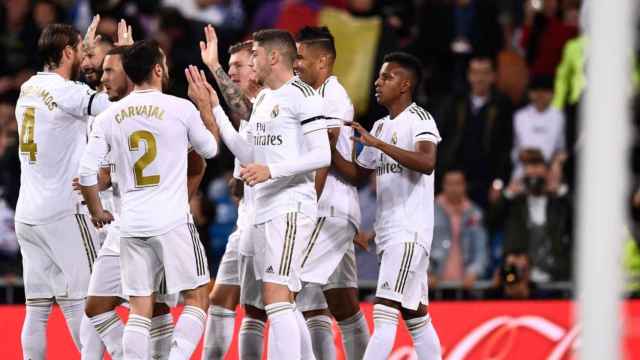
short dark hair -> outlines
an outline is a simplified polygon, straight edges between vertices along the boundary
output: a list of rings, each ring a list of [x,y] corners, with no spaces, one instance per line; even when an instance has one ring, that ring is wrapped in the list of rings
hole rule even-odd
[[[108,47],[110,49],[114,46],[114,42],[112,37],[108,35],[104,34],[100,34],[100,37],[98,41],[98,44]]]
[[[122,57],[125,53],[125,52],[129,50],[130,46],[115,46],[110,49],[109,49],[105,55],[118,55]]]
[[[124,71],[134,84],[139,85],[149,80],[153,69],[155,65],[162,65],[163,60],[163,56],[156,41],[149,41],[145,40],[136,42],[125,50],[122,56],[122,60]]]
[[[411,74],[413,83],[412,84],[412,91],[415,92],[415,91],[422,80],[422,64],[420,60],[416,57],[408,53],[402,52],[393,52],[386,55],[383,60],[384,63],[394,63],[406,70]]]
[[[80,32],[70,25],[64,24],[49,24],[43,31],[38,41],[38,51],[41,58],[45,65],[54,67],[58,67],[62,58],[62,53],[66,46],[69,46],[75,49],[80,41]]]
[[[320,48],[331,55],[335,60],[336,56],[336,51],[334,38],[327,26],[318,27],[314,27],[306,26],[300,30],[295,41],[299,43],[311,44]]]
[[[468,67],[470,66],[471,62],[487,62],[490,64],[493,71],[496,71],[497,67],[496,61],[495,60],[492,56],[484,54],[474,54],[469,60]]]
[[[245,41],[236,43],[230,46],[228,50],[229,55],[233,55],[234,54],[242,51],[246,51],[251,52],[253,41],[251,40],[247,40]]]
[[[275,29],[267,29],[258,31],[253,34],[253,39],[257,44],[270,50],[276,47],[281,51],[281,53],[289,63],[292,66],[297,57],[297,51],[294,39],[291,34],[287,31]]]

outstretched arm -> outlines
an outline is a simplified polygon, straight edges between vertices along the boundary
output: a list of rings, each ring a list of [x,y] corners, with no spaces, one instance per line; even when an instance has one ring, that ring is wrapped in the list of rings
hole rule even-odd
[[[218,51],[218,45],[217,36],[212,25],[207,25],[204,29],[206,42],[200,41],[201,55],[203,62],[207,65],[220,89],[223,97],[228,105],[230,110],[230,117],[234,127],[238,128],[241,120],[248,120],[250,116],[252,108],[252,104],[250,100],[234,82],[229,77],[219,62]]]
[[[429,175],[434,172],[436,161],[436,144],[429,141],[417,141],[415,147],[415,151],[406,150],[385,142],[373,136],[369,133],[359,124],[355,122],[350,125],[360,133],[360,137],[354,139],[366,146],[370,146],[378,149],[400,163],[401,165],[414,171]]]

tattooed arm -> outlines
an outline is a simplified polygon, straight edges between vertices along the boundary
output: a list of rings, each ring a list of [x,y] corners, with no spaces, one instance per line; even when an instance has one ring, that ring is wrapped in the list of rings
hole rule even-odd
[[[222,67],[219,62],[217,45],[217,37],[214,29],[211,25],[207,25],[204,29],[206,42],[200,41],[201,56],[203,61],[212,73],[230,110],[230,118],[234,126],[238,128],[241,120],[248,120],[252,109],[252,104],[248,97],[244,95],[238,85],[231,80]]]

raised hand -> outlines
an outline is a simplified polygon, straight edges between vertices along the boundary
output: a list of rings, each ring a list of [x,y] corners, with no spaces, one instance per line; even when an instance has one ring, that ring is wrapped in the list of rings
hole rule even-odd
[[[206,42],[200,41],[201,57],[203,62],[212,72],[220,67],[218,52],[218,41],[216,33],[214,28],[211,24],[204,27],[205,38]]]
[[[203,108],[205,107],[211,109],[213,106],[212,95],[209,89],[213,90],[207,82],[204,72],[191,64],[184,72],[188,82],[188,96],[196,104],[198,108]],[[209,88],[206,86],[209,85]],[[215,96],[216,100],[217,96]]]
[[[82,47],[84,53],[86,54],[91,52],[95,49],[96,43],[100,40],[101,36],[96,34],[97,28],[100,21],[100,15],[98,14],[94,16],[90,25],[88,28],[83,40]]]
[[[356,131],[361,135],[359,137],[353,136],[352,139],[366,146],[370,146],[375,147],[382,141],[372,135],[363,127],[359,123],[355,122],[351,122],[349,125]]]
[[[133,45],[134,41],[132,31],[132,27],[126,23],[125,19],[121,19],[118,23],[117,30],[117,39],[114,45],[117,46],[126,46]]]

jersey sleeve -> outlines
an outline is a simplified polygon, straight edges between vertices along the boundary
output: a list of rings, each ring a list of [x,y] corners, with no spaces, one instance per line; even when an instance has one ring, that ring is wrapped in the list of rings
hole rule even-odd
[[[365,168],[372,170],[376,168],[376,162],[378,155],[378,150],[374,148],[369,146],[365,146],[361,153],[359,155],[356,160],[359,165]],[[372,128],[371,134],[375,134],[378,133],[378,127],[382,126],[382,121],[377,121]]]
[[[95,120],[93,129],[89,137],[89,141],[80,162],[79,175],[80,184],[84,186],[92,186],[97,184],[98,180],[97,176],[99,169],[107,158],[109,151],[109,145],[107,137],[108,131],[107,125],[108,121],[102,117],[97,117]]]
[[[218,152],[218,145],[214,136],[204,125],[201,119],[200,114],[193,104],[188,103],[186,120],[187,132],[189,143],[197,153],[207,159],[214,157]]]
[[[56,96],[58,107],[63,111],[76,117],[85,117],[88,115],[97,115],[106,109],[111,103],[108,99],[108,95],[103,92],[97,92],[95,91],[85,84],[78,82],[68,81],[66,85],[59,90],[59,94]]]
[[[334,91],[325,93],[324,102],[324,114],[327,128],[342,127],[344,122],[349,122],[353,121],[354,113],[354,107],[345,91],[339,91]]]
[[[315,94],[307,97],[300,96],[298,103],[298,118],[303,129],[303,133],[307,134],[313,131],[327,128],[324,118],[323,109],[323,99],[318,95]]]
[[[413,119],[412,133],[414,140],[414,144],[421,141],[428,141],[432,142],[437,145],[442,139],[441,138],[435,122],[432,116],[429,115],[426,119],[421,119],[417,117]]]

